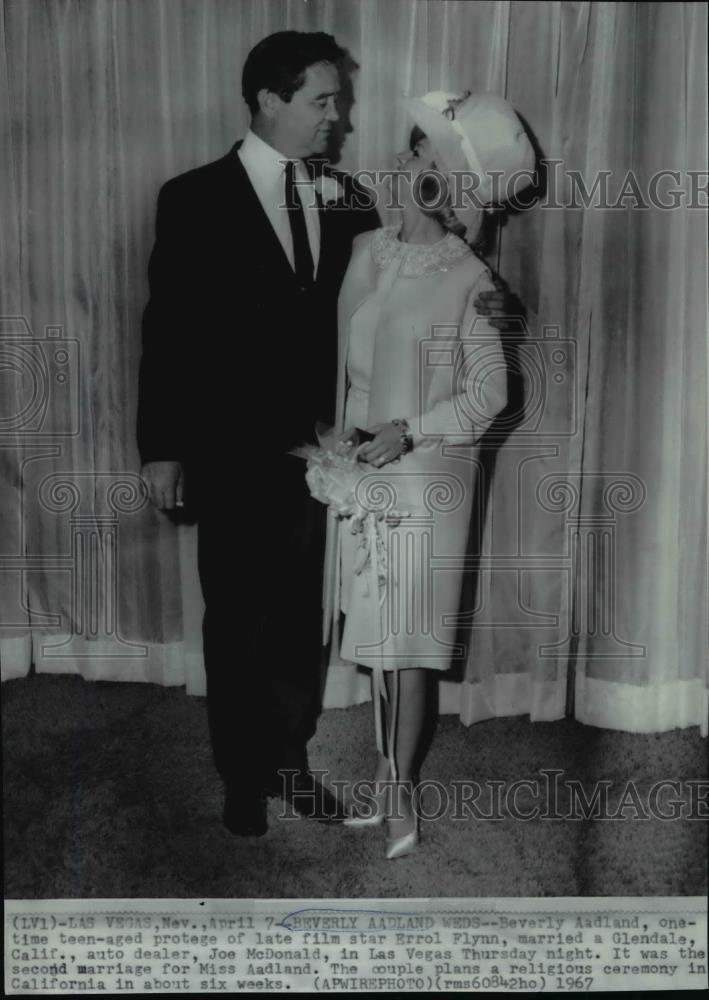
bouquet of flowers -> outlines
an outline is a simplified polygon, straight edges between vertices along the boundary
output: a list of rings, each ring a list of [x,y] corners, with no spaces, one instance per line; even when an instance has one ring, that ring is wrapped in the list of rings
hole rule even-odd
[[[383,523],[391,525],[410,514],[394,506],[393,491],[385,489],[385,483],[369,465],[358,460],[356,447],[338,449],[332,436],[320,440],[320,446],[306,446],[296,449],[294,453],[306,459],[306,481],[313,497],[330,508],[331,516],[350,519],[350,531],[361,536],[360,549],[354,573],[366,576],[372,574],[377,583],[380,597],[383,601],[387,579],[387,557],[385,540],[382,536]],[[370,574],[363,574],[366,568]],[[370,484],[363,483],[369,478]]]
[[[313,497],[329,507],[334,516],[360,516],[366,513],[358,502],[357,487],[366,472],[354,454],[342,454],[329,447],[312,447],[306,448],[306,481]]]
[[[370,514],[378,519],[397,520],[407,515],[406,511],[394,507],[394,491],[381,476],[380,471],[359,460],[356,447],[338,446],[332,434],[320,439],[320,446],[306,445],[295,449],[293,453],[306,460],[306,481],[313,497],[329,507],[333,516],[352,517],[360,520]]]

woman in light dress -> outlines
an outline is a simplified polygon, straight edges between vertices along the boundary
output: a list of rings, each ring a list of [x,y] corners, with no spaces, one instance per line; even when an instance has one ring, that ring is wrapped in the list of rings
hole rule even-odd
[[[466,548],[477,476],[480,438],[506,403],[506,369],[499,333],[474,306],[480,292],[494,290],[489,270],[468,245],[478,233],[485,204],[493,201],[486,187],[485,171],[533,166],[533,153],[518,118],[502,98],[432,94],[412,104],[415,124],[408,153],[400,154],[402,223],[357,236],[339,300],[339,354],[336,428],[340,453],[356,453],[363,465],[358,500],[372,516],[340,518],[331,522],[326,575],[326,621],[331,625],[343,659],[371,668],[378,755],[373,794],[347,822],[353,826],[387,824],[387,858],[409,854],[419,842],[414,783],[426,710],[428,671],[446,671],[456,654],[457,623]],[[454,170],[477,171],[481,197],[452,205]],[[339,637],[340,611],[345,614],[343,632]]]

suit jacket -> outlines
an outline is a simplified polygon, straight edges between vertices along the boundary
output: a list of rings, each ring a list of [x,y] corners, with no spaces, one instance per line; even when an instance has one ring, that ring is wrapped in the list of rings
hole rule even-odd
[[[346,197],[331,207],[320,207],[321,247],[318,269],[312,289],[303,292],[237,154],[238,143],[226,156],[168,181],[159,192],[155,244],[149,263],[150,298],[143,317],[143,350],[139,380],[138,443],[142,461],[178,460],[186,467],[188,491],[194,499],[214,486],[215,469],[223,470],[225,459],[246,457],[262,476],[276,469],[278,457],[303,440],[313,440],[316,419],[333,420],[337,348],[336,301],[355,235],[380,225],[371,197],[347,175],[323,168],[340,182]]]

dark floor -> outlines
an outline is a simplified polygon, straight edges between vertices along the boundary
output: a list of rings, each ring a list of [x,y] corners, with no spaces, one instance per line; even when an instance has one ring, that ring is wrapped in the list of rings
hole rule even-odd
[[[526,717],[493,720],[465,729],[455,717],[442,716],[421,779],[441,781],[444,795],[451,795],[451,781],[476,781],[484,787],[477,806],[489,813],[493,793],[488,782],[501,782],[502,806],[498,819],[452,817],[452,805],[439,820],[422,823],[422,842],[415,855],[393,862],[385,861],[382,830],[360,831],[278,818],[279,801],[269,804],[270,832],[261,839],[234,838],[220,825],[221,791],[210,758],[204,699],[187,697],[183,690],[142,684],[89,683],[75,677],[39,675],[3,684],[3,727],[5,811],[5,895],[10,898],[119,897],[358,897],[698,895],[706,892],[706,822],[692,818],[691,786],[664,790],[658,804],[670,816],[672,798],[680,802],[685,816],[669,820],[650,815],[654,782],[706,780],[706,745],[696,729],[653,735],[635,735],[585,727],[572,720],[531,725]],[[369,706],[325,712],[311,747],[311,766],[330,769],[330,779],[368,779],[373,759]],[[591,801],[595,782],[606,782],[608,814],[613,815],[623,797],[626,819],[569,819],[568,781],[579,780]],[[520,777],[543,783],[542,770],[561,770],[556,819],[513,816],[515,800],[521,814],[543,803],[534,788],[522,788],[514,801],[509,786]],[[430,786],[423,803],[432,814],[441,800]]]

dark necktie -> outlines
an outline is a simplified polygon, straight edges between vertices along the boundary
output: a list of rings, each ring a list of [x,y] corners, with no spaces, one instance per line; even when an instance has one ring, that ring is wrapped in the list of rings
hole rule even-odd
[[[312,286],[314,266],[307,231],[304,212],[302,204],[295,181],[295,161],[288,161],[285,170],[285,194],[292,236],[295,275],[303,291]]]

